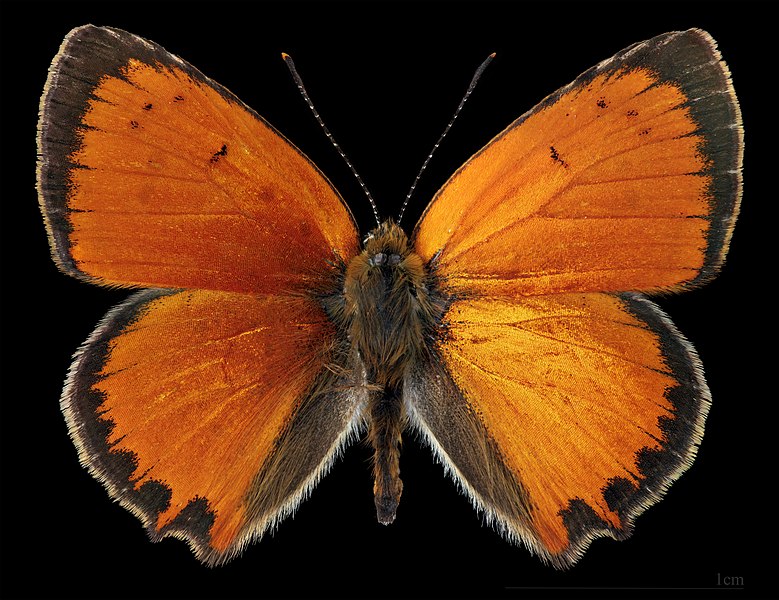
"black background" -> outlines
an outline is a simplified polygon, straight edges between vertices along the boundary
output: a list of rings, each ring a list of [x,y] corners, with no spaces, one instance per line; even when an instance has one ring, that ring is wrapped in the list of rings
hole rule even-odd
[[[754,598],[777,594],[776,439],[776,267],[777,5],[766,3],[360,3],[78,3],[2,2],[2,180],[2,379],[2,553],[1,590],[4,597],[513,597],[693,597]],[[487,528],[424,449],[408,438],[402,458],[404,494],[396,523],[388,528],[375,523],[368,448],[354,445],[293,517],[224,568],[204,569],[179,540],[150,543],[135,517],[109,500],[103,488],[80,467],[57,404],[70,356],[106,311],[128,293],[95,288],[58,273],[51,259],[34,189],[38,101],[51,60],[69,29],[89,22],[123,28],[160,43],[236,93],[301,148],[326,173],[350,204],[364,232],[372,223],[363,194],[313,120],[279,57],[283,50],[292,55],[319,110],[375,196],[383,216],[395,214],[419,166],[452,114],[476,66],[493,50],[498,54],[423,179],[403,222],[410,228],[434,193],[463,161],[538,100],[624,47],[666,31],[702,27],[716,38],[732,72],[746,128],[745,195],[728,260],[719,278],[700,290],[659,301],[703,359],[714,400],[699,458],[662,501],[638,519],[635,535],[627,541],[598,540],[571,571],[557,572]]]

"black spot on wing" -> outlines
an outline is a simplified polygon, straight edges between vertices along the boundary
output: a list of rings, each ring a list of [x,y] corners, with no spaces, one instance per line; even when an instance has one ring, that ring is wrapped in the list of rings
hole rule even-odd
[[[210,161],[213,164],[217,163],[221,158],[227,155],[228,149],[226,144],[223,144],[220,149],[220,150],[216,152],[211,156]]]
[[[550,146],[550,156],[553,161],[561,166],[566,169],[571,165],[561,158],[559,153],[554,146]]]

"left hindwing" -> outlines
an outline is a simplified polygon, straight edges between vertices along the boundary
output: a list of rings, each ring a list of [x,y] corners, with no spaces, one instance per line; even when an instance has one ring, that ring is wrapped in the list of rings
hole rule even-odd
[[[143,290],[110,312],[76,355],[62,399],[62,408],[82,462],[106,487],[110,495],[140,518],[154,541],[170,535],[187,540],[198,558],[210,564],[223,563],[292,512],[329,466],[355,430],[361,402],[354,382],[342,381],[331,370],[339,359],[334,330],[316,301],[302,298],[259,296],[203,291]]]

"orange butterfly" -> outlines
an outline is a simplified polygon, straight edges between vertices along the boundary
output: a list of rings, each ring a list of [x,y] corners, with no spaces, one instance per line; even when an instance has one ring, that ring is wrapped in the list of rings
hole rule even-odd
[[[724,260],[740,204],[743,134],[738,103],[713,38],[701,30],[669,33],[630,47],[586,72],[515,121],[457,171],[433,199],[409,238],[392,220],[381,224],[361,244],[350,210],[314,164],[234,95],[158,45],[117,29],[84,26],[69,33],[52,65],[40,107],[38,181],[40,200],[55,261],[64,272],[97,285],[143,289],[109,312],[75,356],[60,402],[81,461],[118,501],[141,519],[154,541],[170,535],[187,541],[200,561],[223,564],[295,510],[345,447],[365,431],[374,449],[374,494],[379,522],[392,522],[403,490],[398,466],[402,431],[418,432],[474,505],[500,533],[559,568],[573,565],[594,538],[629,536],[637,516],[656,501],[693,461],[711,399],[694,348],[647,296],[685,291],[712,279]]]

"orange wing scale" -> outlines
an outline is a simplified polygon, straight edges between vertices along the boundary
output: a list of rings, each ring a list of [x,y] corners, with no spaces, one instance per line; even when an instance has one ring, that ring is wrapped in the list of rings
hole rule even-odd
[[[213,547],[224,552],[244,524],[242,502],[245,493],[297,405],[329,358],[318,344],[312,348],[312,340],[335,335],[330,324],[311,301],[196,291],[160,297],[145,306],[142,313],[110,342],[108,355],[93,388],[105,398],[101,406],[101,418],[114,422],[108,442],[114,452],[130,451],[138,457],[132,480],[137,489],[146,481],[159,480],[172,489],[170,507],[157,518],[157,531],[174,519],[191,499],[207,498],[216,516],[211,533]]]
[[[622,68],[594,77],[585,84],[565,90],[555,102],[540,106],[498,136],[454,175],[433,200],[416,231],[416,250],[429,261],[441,250],[437,268],[451,291],[496,295],[532,295],[579,291],[674,290],[694,280],[703,268],[713,200],[711,162],[701,150],[706,138],[688,105],[689,99],[677,83],[660,80],[660,75],[647,68]]]
[[[140,516],[155,539],[179,531],[193,505],[202,502],[200,519],[209,525],[199,536],[184,526],[183,535],[202,559],[216,563],[235,553],[250,536],[260,536],[285,508],[281,504],[271,507],[276,512],[256,514],[251,508],[259,474],[274,459],[278,445],[331,360],[335,330],[315,301],[304,298],[257,296],[206,291],[165,292],[152,290],[138,294],[111,312],[82,349],[74,363],[63,398],[63,409],[83,460],[108,486],[111,493]],[[303,495],[305,480],[315,478],[330,459],[326,453],[318,456],[313,439],[306,450],[313,465],[301,478],[294,495]],[[337,439],[347,428],[355,405],[351,403],[331,432],[327,420],[316,422],[319,437]],[[161,500],[150,502],[144,486],[161,488]],[[291,479],[298,475],[291,464],[284,478]],[[122,456],[131,457],[129,468],[122,463]],[[338,413],[338,401],[328,405]]]
[[[642,477],[636,452],[643,448],[659,448],[664,438],[659,419],[674,418],[674,407],[664,394],[677,383],[664,358],[658,334],[625,309],[624,303],[616,297],[599,294],[561,294],[556,296],[527,298],[520,303],[497,300],[455,301],[446,317],[449,336],[440,348],[453,380],[500,449],[510,469],[523,484],[533,502],[532,525],[543,547],[553,556],[569,549],[569,536],[561,513],[574,498],[585,501],[608,527],[621,530],[626,524],[604,497],[605,484],[618,476],[636,486]]]
[[[268,124],[228,92],[207,79],[189,65],[159,49],[154,57],[134,58],[142,49],[133,48],[111,73],[100,76],[83,103],[71,151],[63,153],[60,164],[43,164],[42,181],[46,182],[47,170],[65,169],[65,184],[44,199],[50,229],[66,230],[66,237],[54,231],[59,263],[96,283],[123,286],[193,288],[252,293],[309,290],[328,276],[325,260],[344,260],[357,252],[358,239],[352,216],[338,194],[313,164]],[[56,210],[64,210],[66,223],[56,223]],[[56,151],[63,152],[53,139],[47,143]],[[66,93],[60,87],[50,93]],[[49,106],[62,99],[51,98]]]

